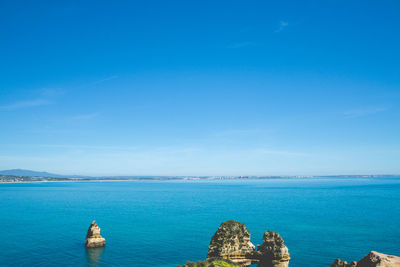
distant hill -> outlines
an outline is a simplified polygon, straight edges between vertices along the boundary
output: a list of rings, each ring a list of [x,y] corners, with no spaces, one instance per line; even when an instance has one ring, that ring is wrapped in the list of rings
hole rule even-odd
[[[3,175],[16,176],[35,177],[58,178],[77,178],[95,180],[122,180],[126,179],[127,180],[131,179],[150,180],[168,179],[175,178],[177,177],[173,176],[99,176],[99,177],[80,175],[63,175],[46,172],[37,171],[22,169],[12,169],[8,170],[4,170],[0,171],[0,176]]]
[[[6,170],[0,171],[0,175],[7,175],[20,176],[39,177],[46,177],[61,178],[66,177],[66,175],[52,174],[54,173],[42,172],[29,170],[21,169],[13,169],[9,170]]]

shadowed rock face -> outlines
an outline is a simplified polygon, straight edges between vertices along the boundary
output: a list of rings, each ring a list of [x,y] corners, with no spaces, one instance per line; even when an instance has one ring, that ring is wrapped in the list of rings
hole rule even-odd
[[[209,247],[208,255],[207,259],[226,259],[239,264],[243,266],[249,266],[252,262],[253,255],[255,251],[255,247],[250,241],[250,233],[247,229],[245,225],[237,221],[230,220],[222,223],[212,238]]]
[[[399,267],[400,265],[400,257],[385,254],[372,251],[368,254],[358,262],[347,263],[346,261],[341,261],[343,260],[337,259],[332,265],[331,263],[331,267]]]
[[[263,244],[258,246],[257,253],[257,257],[259,261],[257,266],[262,267],[288,267],[289,263],[290,257],[288,250],[288,248],[284,245],[284,241],[278,233],[270,231],[264,232],[263,240]]]
[[[102,247],[105,246],[105,240],[100,234],[100,229],[94,220],[89,227],[87,234],[85,243],[85,247],[90,248],[98,247]]]

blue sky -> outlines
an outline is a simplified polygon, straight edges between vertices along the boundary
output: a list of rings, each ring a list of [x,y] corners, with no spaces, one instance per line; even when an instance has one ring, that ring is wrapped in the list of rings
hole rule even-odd
[[[327,1],[113,1],[0,1],[0,124],[0,169],[23,168],[67,174],[106,175],[300,175],[400,173],[400,3],[396,1]]]

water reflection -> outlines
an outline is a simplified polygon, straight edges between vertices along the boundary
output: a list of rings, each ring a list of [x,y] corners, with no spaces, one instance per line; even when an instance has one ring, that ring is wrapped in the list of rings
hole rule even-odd
[[[98,267],[101,262],[101,256],[104,251],[105,247],[100,247],[96,248],[86,248],[86,255],[88,266],[93,267]]]

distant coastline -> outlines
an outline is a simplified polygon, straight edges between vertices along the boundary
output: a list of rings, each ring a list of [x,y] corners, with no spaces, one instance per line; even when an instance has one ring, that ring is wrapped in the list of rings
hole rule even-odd
[[[210,180],[250,180],[265,179],[291,179],[314,178],[381,178],[400,177],[400,175],[392,175],[384,174],[382,175],[335,175],[313,176],[124,176],[96,177],[81,177],[83,178],[75,177],[55,177],[33,176],[4,175],[0,175],[0,183],[27,183],[62,182],[106,182],[129,181],[183,181],[187,180],[191,181]]]

